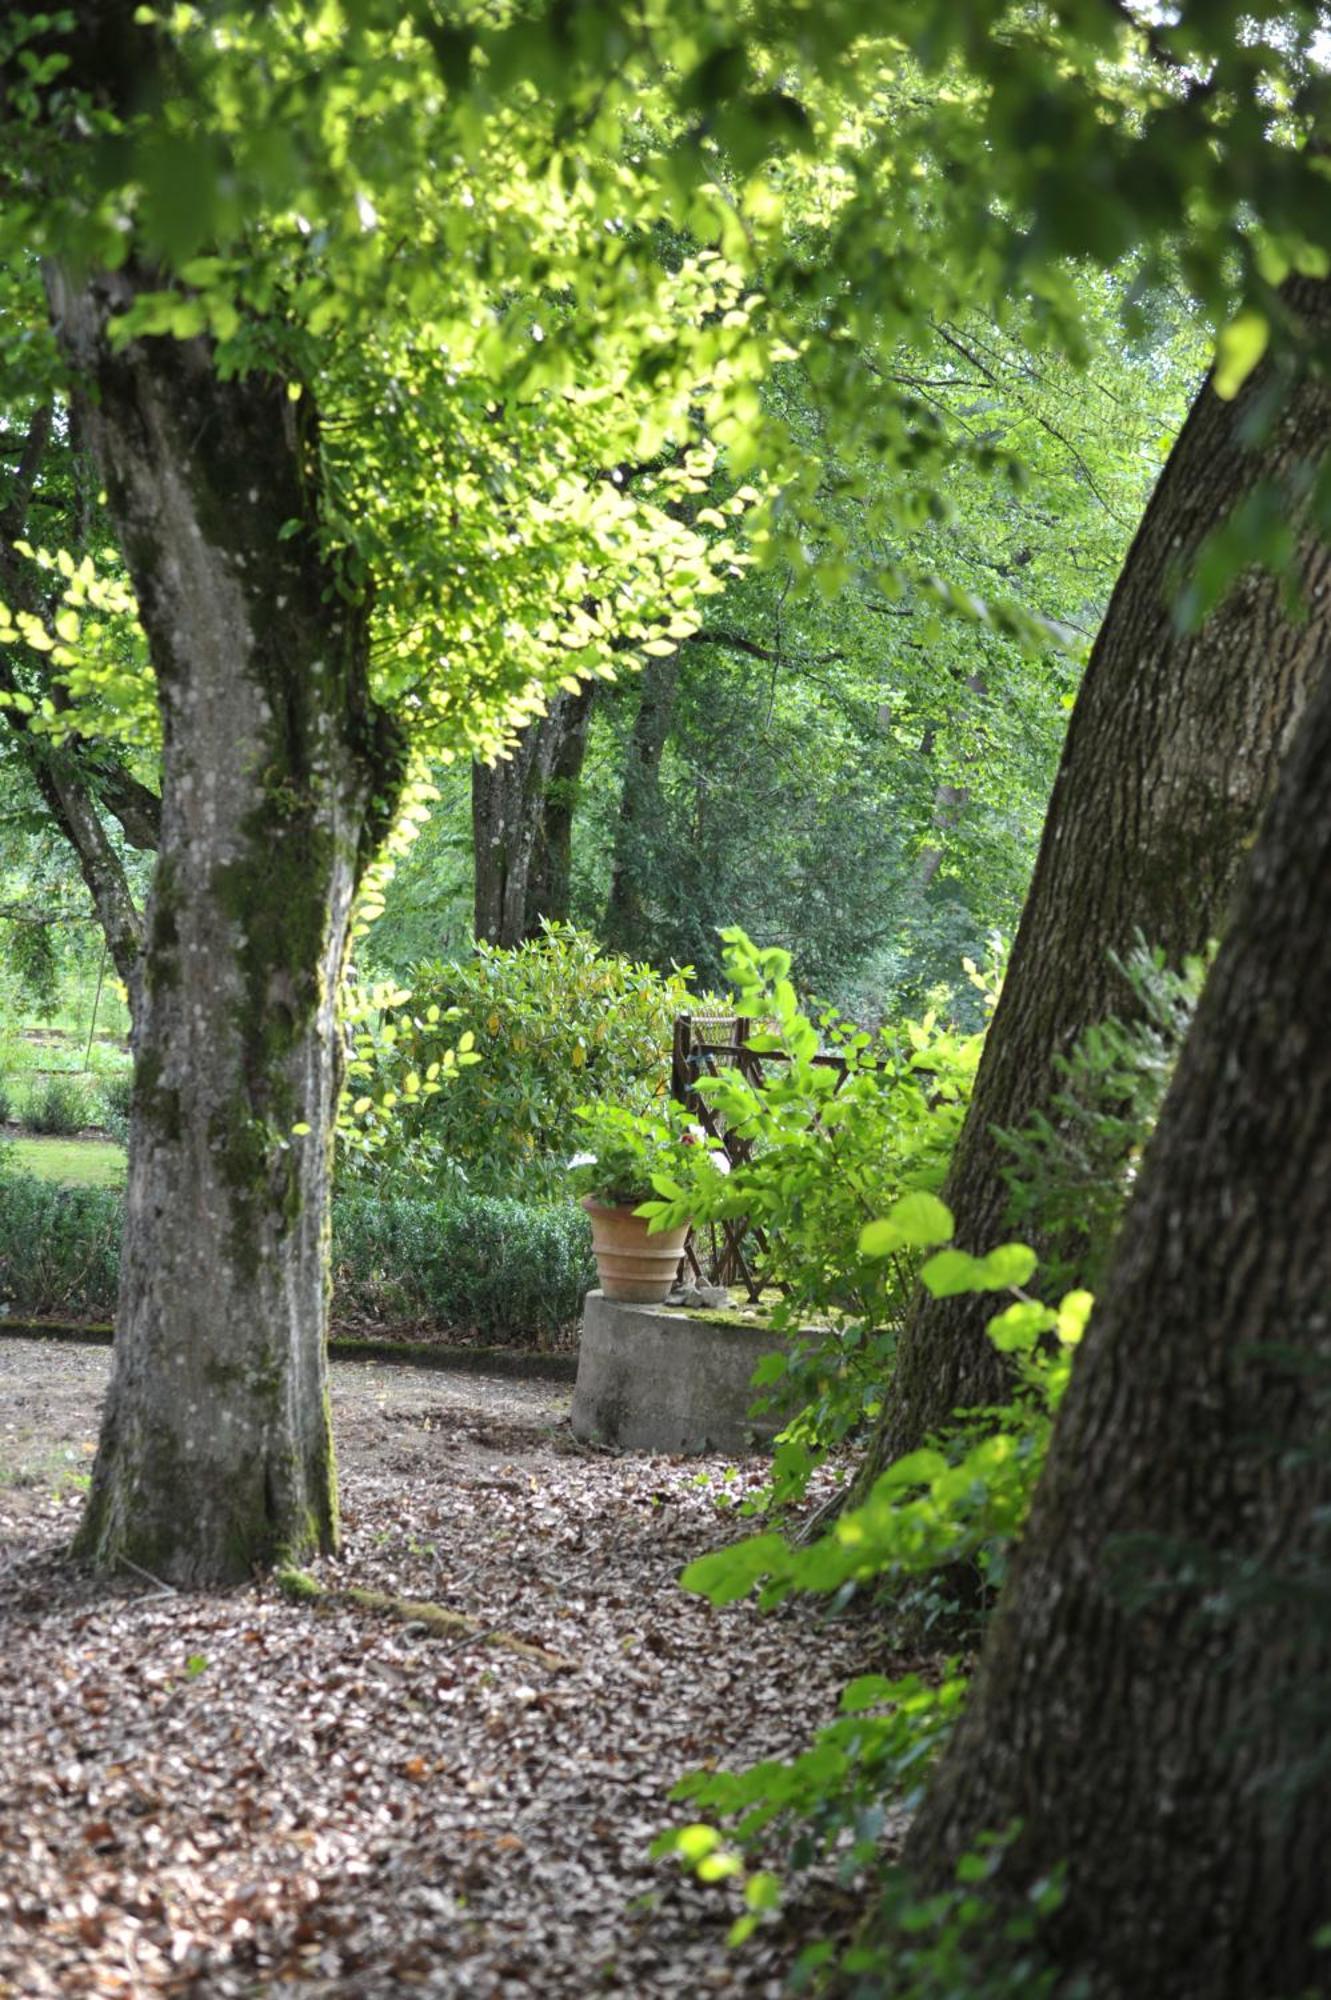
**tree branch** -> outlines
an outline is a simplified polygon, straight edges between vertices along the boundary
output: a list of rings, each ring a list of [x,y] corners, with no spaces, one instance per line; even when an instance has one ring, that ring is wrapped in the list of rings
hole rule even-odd
[[[121,862],[98,815],[93,795],[73,747],[52,744],[29,729],[27,717],[12,707],[2,711],[52,817],[74,849],[118,974],[129,991],[133,1013],[139,988],[143,927]],[[52,426],[52,409],[48,403],[33,413],[18,473],[0,521],[0,577],[9,599],[36,617],[45,610],[23,566],[15,561],[11,543],[22,535],[29,501]],[[0,690],[20,692],[10,657],[0,652]]]

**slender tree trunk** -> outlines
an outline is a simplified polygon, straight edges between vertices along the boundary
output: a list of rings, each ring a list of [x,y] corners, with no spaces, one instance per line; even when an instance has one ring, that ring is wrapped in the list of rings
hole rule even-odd
[[[653,837],[658,818],[660,768],[673,717],[679,670],[678,654],[663,658],[649,658],[642,669],[640,700],[626,756],[613,855],[611,881],[603,927],[607,943],[623,952],[644,952],[647,948],[644,884],[651,864]]]
[[[1093,1969],[1095,1993],[1128,2000],[1239,2000],[1325,1990],[1325,1964],[1310,1942],[1330,1911],[1331,1786],[1309,1753],[1324,1752],[1331,1678],[1331,1440],[1331,1317],[1327,1312],[1331,1201],[1331,674],[1322,673],[1183,1056],[1059,1420],[1029,1525],[988,1639],[969,1707],[916,1821],[908,1856],[929,1884],[942,1882],[978,1831],[1022,1825],[998,1879],[1016,1893],[1065,1862],[1069,1892],[1049,1931],[1061,1964]]]
[[[85,399],[85,418],[134,582],[156,673],[163,728],[163,810],[135,1035],[136,1070],[115,1365],[79,1548],[104,1565],[124,1560],[178,1584],[225,1584],[278,1557],[336,1545],[336,1504],[325,1384],[326,1254],[332,1128],[340,1075],[334,1012],[354,890],[401,776],[397,734],[368,697],[366,607],[352,603],[318,539],[318,442],[311,407],[269,376],[220,381],[207,342],[146,339],[112,352],[105,321],[130,302],[135,273],[81,283],[50,278],[52,315]],[[296,518],[304,531],[279,542],[278,528]]]
[[[1033,879],[945,1193],[963,1246],[981,1252],[1003,1238],[1006,1223],[1005,1155],[994,1133],[1022,1126],[1056,1089],[1055,1063],[1091,1024],[1123,1009],[1126,996],[1110,955],[1128,953],[1140,935],[1177,963],[1221,931],[1239,867],[1272,787],[1278,764],[1331,639],[1331,552],[1310,537],[1301,558],[1309,615],[1297,622],[1285,610],[1280,583],[1264,573],[1247,573],[1197,634],[1180,631],[1171,608],[1177,583],[1206,537],[1261,483],[1273,484],[1295,509],[1309,451],[1331,438],[1331,391],[1313,374],[1295,386],[1269,435],[1248,446],[1255,406],[1271,383],[1268,367],[1230,404],[1203,387],[1161,476],[1107,611],[1072,718]],[[955,1408],[992,1402],[1005,1392],[1005,1365],[984,1337],[984,1302],[920,1298],[905,1334],[861,1482],[943,1424]],[[1331,283],[1300,280],[1285,295],[1308,322],[1315,349],[1331,337]]]
[[[581,773],[596,683],[588,682],[576,695],[562,690],[552,697],[547,713],[522,729],[510,755],[491,765],[475,764],[472,773],[472,818],[475,865],[474,932],[478,940],[510,947],[539,935],[543,917],[555,922],[568,917],[574,792]]]
[[[572,832],[578,789],[585,760],[591,718],[600,683],[588,682],[577,696],[563,696],[569,703],[562,739],[552,759],[549,778],[546,782],[529,876],[526,936],[537,936],[542,918],[563,922],[569,918],[572,887]]]
[[[97,811],[96,794],[74,744],[56,744],[33,730],[24,711],[8,706],[2,711],[29,773],[53,821],[72,846],[118,974],[126,986],[132,1015],[138,1003],[142,926],[123,867]],[[21,457],[0,515],[0,584],[8,604],[44,621],[46,609],[32,585],[31,576],[11,546],[26,534],[28,511],[52,430],[54,409],[49,402],[33,411]],[[119,802],[131,827],[141,832],[148,826],[153,796],[121,767],[115,767]],[[13,695],[20,689],[11,659],[0,652],[0,690]]]

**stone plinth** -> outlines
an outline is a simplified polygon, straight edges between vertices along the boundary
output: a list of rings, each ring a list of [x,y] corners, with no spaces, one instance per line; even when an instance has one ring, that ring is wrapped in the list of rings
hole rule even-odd
[[[576,1436],[628,1450],[674,1454],[711,1452],[733,1454],[768,1447],[782,1420],[778,1412],[753,1420],[747,1413],[757,1393],[750,1384],[758,1359],[783,1345],[769,1329],[700,1316],[679,1309],[612,1302],[596,1289],[585,1300],[572,1422]]]

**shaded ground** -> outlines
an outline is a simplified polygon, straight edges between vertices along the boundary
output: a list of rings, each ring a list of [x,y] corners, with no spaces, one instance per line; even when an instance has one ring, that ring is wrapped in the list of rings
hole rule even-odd
[[[322,1579],[433,1599],[573,1658],[577,1670],[558,1675],[472,1640],[441,1640],[370,1615],[288,1605],[267,1585],[212,1599],[167,1592],[133,1576],[108,1589],[57,1561],[82,1497],[108,1357],[104,1351],[4,1339],[0,1360],[0,1995],[19,2000],[58,1995],[300,1996],[310,2000],[382,2000],[399,1995],[776,1994],[805,1910],[770,1931],[738,1962],[723,1943],[736,1903],[725,1886],[704,1892],[646,1856],[651,1835],[677,1816],[664,1797],[677,1776],[705,1761],[746,1762],[799,1748],[855,1672],[899,1666],[876,1652],[870,1632],[798,1605],[766,1619],[745,1605],[717,1613],[675,1587],[681,1565],[735,1530],[719,1507],[762,1475],[752,1460],[726,1482],[726,1462],[589,1456],[572,1444],[560,1387],[352,1363],[333,1369],[348,1551]]]

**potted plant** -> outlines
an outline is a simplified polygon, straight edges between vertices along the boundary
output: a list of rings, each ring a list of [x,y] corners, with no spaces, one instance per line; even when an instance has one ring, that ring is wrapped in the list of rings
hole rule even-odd
[[[635,1112],[618,1105],[599,1103],[579,1107],[577,1115],[586,1129],[587,1147],[570,1161],[574,1185],[591,1220],[594,1252],[604,1297],[627,1303],[661,1303],[673,1285],[688,1233],[688,1221],[663,1229],[635,1211],[661,1194],[658,1177],[674,1180],[671,1171],[692,1135],[679,1129],[670,1115]]]

